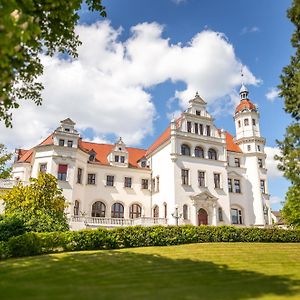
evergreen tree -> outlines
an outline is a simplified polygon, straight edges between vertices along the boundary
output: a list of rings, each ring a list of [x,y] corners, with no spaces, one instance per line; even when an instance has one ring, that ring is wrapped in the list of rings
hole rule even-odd
[[[286,195],[285,203],[282,212],[284,220],[290,225],[296,227],[300,227],[300,126],[299,122],[300,118],[300,0],[294,0],[291,7],[287,13],[288,18],[293,22],[296,28],[291,39],[292,46],[296,49],[295,53],[291,58],[290,64],[284,68],[281,77],[280,92],[280,96],[284,98],[285,104],[285,111],[291,115],[293,119],[293,123],[287,127],[283,141],[277,141],[278,144],[281,151],[281,156],[274,157],[280,161],[278,168],[283,171],[286,178],[292,182]]]

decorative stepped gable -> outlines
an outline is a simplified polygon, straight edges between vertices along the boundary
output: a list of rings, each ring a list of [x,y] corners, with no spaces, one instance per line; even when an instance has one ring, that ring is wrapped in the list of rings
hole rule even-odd
[[[121,136],[117,142],[116,142],[114,147],[110,153],[109,152],[108,158],[107,158],[110,164],[110,165],[114,166],[123,167],[128,167],[128,152],[126,148],[124,141],[123,143]]]
[[[53,139],[54,145],[61,146],[67,146],[71,148],[77,148],[78,146],[79,134],[75,128],[76,123],[74,122],[69,118],[66,119],[61,121],[61,125],[54,131],[53,135]]]

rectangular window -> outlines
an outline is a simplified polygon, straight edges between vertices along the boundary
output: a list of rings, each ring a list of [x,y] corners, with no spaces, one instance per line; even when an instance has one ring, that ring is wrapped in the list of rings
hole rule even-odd
[[[107,175],[106,186],[114,186],[114,176],[110,175]]]
[[[41,165],[40,163],[39,172],[42,173],[46,173],[47,171],[47,164],[46,163],[42,163]]]
[[[159,179],[160,179],[158,175],[156,178],[156,191],[159,192],[159,186],[160,182]]]
[[[263,168],[263,160],[260,158],[258,158],[258,164],[259,168]]]
[[[250,151],[251,151],[251,145],[247,145],[247,150]]]
[[[242,213],[240,209],[238,209],[232,208],[231,211],[232,224],[242,224]]]
[[[252,125],[255,126],[256,124],[256,120],[254,119],[252,119]]]
[[[148,189],[148,185],[149,185],[148,179],[142,179],[141,183],[142,187],[142,189]]]
[[[59,139],[59,146],[64,146],[64,141],[65,143],[64,139]]]
[[[244,120],[244,125],[247,126],[249,125],[249,119],[247,118],[245,119]]]
[[[132,178],[130,177],[125,177],[124,183],[124,187],[129,188],[133,187],[132,186]]]
[[[264,195],[266,191],[265,188],[265,180],[260,180],[260,187],[261,193],[264,193]]]
[[[201,115],[201,111],[197,110],[196,111],[196,115],[200,116]]]
[[[96,184],[96,174],[94,173],[90,173],[89,175],[88,173],[87,184],[94,185]]]
[[[184,185],[188,185],[189,183],[189,170],[185,169],[182,169],[181,172],[182,180],[182,184]]]
[[[121,163],[125,163],[125,156],[120,156],[120,159]]]
[[[241,126],[241,121],[239,119],[238,124],[239,129]]]
[[[151,188],[152,192],[155,192],[155,178],[153,178],[151,184]]]
[[[79,168],[77,170],[77,183],[81,184],[82,182],[82,170],[83,169]]]
[[[119,155],[115,155],[115,162],[119,162]]]
[[[198,123],[194,123],[194,130],[195,134],[198,134]]]
[[[228,190],[231,194],[233,192],[232,179],[230,178],[228,178]]]
[[[211,136],[211,130],[209,125],[207,125],[206,128],[206,132],[207,136]]]
[[[236,179],[234,179],[235,193],[241,193],[240,180]]]
[[[73,147],[73,141],[72,140],[68,140],[67,142],[67,146],[71,148]]]
[[[257,151],[261,152],[259,151],[261,151],[260,145],[257,145]]]
[[[59,164],[58,169],[58,177],[57,175],[58,180],[65,181],[66,181],[67,177],[67,173],[68,165],[64,164]]]
[[[199,134],[202,135],[203,135],[203,124],[199,124]]]
[[[240,159],[239,158],[235,158],[234,161],[235,163],[235,167],[240,167]]]
[[[187,121],[187,132],[191,132],[191,122],[189,121]]]
[[[198,171],[198,182],[200,187],[205,187],[205,172],[203,171]]]
[[[220,184],[220,174],[218,173],[214,173],[214,184],[215,188],[220,188],[221,187]]]

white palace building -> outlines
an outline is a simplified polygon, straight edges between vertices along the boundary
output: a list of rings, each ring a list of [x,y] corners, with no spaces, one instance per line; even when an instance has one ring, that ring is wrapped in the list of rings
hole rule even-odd
[[[13,179],[28,182],[30,177],[37,177],[40,172],[47,172],[56,176],[69,205],[67,211],[72,229],[103,226],[107,227],[137,225],[171,224],[218,225],[258,226],[263,227],[271,224],[271,216],[267,183],[267,171],[265,167],[266,155],[264,151],[265,139],[260,135],[259,120],[259,113],[255,105],[249,100],[247,89],[243,84],[240,91],[240,102],[236,108],[234,116],[236,131],[235,137],[223,130],[217,129],[210,114],[206,110],[206,103],[197,93],[194,99],[190,100],[188,109],[182,113],[180,117],[171,121],[170,125],[154,143],[147,150],[127,147],[121,138],[113,145],[93,143],[82,140],[75,128],[75,123],[70,119],[63,120],[58,128],[40,144],[29,150],[18,149],[17,159],[13,166]]]

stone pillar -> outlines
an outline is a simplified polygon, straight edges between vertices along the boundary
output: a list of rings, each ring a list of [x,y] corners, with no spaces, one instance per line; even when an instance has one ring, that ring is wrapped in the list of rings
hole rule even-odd
[[[213,207],[213,214],[212,221],[212,225],[217,226],[217,206],[214,202]]]

